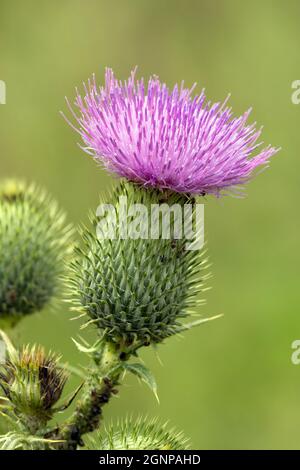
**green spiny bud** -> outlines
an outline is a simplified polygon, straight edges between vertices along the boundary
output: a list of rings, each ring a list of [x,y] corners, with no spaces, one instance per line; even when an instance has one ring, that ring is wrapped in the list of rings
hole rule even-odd
[[[203,273],[206,261],[201,254],[201,250],[186,249],[187,235],[178,236],[178,231],[183,225],[184,206],[188,206],[193,214],[196,205],[194,199],[182,194],[154,189],[145,189],[134,184],[122,182],[117,188],[109,201],[110,205],[105,219],[93,218],[93,231],[82,230],[84,245],[73,265],[74,276],[72,280],[73,299],[78,305],[79,311],[83,310],[103,333],[108,341],[145,344],[161,342],[165,338],[182,330],[181,320],[189,314],[189,309],[197,304],[194,297],[206,277]],[[164,231],[165,227],[160,210],[176,206],[179,211],[171,212],[169,230],[169,235]],[[143,212],[143,219],[133,216],[130,209],[135,203]],[[124,209],[127,217],[125,222]],[[123,205],[126,199],[126,209]]]
[[[60,398],[68,376],[58,365],[59,358],[52,353],[46,354],[44,350],[41,346],[24,346],[21,351],[17,351],[9,342],[7,352],[7,358],[0,368],[0,385],[8,402],[6,408],[14,414],[27,429],[34,433],[40,427],[46,424],[52,416],[54,412],[54,406]],[[4,338],[8,341],[7,337]]]
[[[166,429],[167,424],[162,425],[155,419],[150,420],[141,418],[136,421],[129,419],[123,421],[119,421],[115,427],[112,425],[105,429],[105,431],[100,433],[94,437],[88,439],[87,448],[93,450],[186,450],[188,447],[188,440],[184,437],[182,433],[173,429],[169,431]]]
[[[68,251],[68,243],[70,239],[70,228],[64,226],[65,217],[58,207],[45,192],[32,185],[28,186],[21,182],[12,180],[4,182],[0,187],[0,326],[8,323],[14,324],[24,315],[41,310],[47,303],[57,295],[60,285],[60,277],[63,271],[63,259]]]

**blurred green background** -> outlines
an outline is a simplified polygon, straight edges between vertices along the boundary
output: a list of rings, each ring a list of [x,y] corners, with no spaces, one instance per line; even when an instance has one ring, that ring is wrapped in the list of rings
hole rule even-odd
[[[17,176],[36,181],[48,188],[67,211],[72,223],[86,222],[88,209],[96,207],[100,193],[112,185],[114,181],[77,147],[78,136],[69,128],[59,114],[59,110],[66,110],[63,96],[74,97],[74,88],[96,71],[98,81],[103,81],[104,66],[111,66],[120,78],[126,78],[135,65],[139,65],[139,75],[157,74],[171,86],[184,79],[189,86],[196,80],[199,89],[205,87],[209,99],[219,100],[232,93],[231,104],[237,114],[253,105],[252,120],[264,125],[263,140],[283,149],[273,160],[269,169],[248,185],[246,199],[224,198],[220,200],[206,198],[206,233],[213,275],[203,314],[226,313],[224,318],[187,333],[183,339],[171,339],[158,349],[163,367],[151,350],[144,351],[143,358],[155,373],[159,386],[160,406],[145,385],[128,376],[120,394],[105,410],[106,420],[130,413],[156,415],[183,430],[191,439],[193,448],[300,448],[300,367],[291,364],[291,342],[300,338],[299,235],[300,107],[291,103],[291,82],[300,78],[298,45],[300,40],[299,20],[300,6],[298,0],[280,1],[153,0],[87,1],[71,0],[44,2],[35,1],[17,2],[2,0],[0,8],[0,78],[7,84],[7,104],[0,106],[0,131],[1,177]],[[46,311],[25,320],[17,329],[18,341],[38,341],[63,353],[66,361],[84,362],[69,338],[77,335],[79,322],[70,322],[68,307],[63,304],[57,312]]]

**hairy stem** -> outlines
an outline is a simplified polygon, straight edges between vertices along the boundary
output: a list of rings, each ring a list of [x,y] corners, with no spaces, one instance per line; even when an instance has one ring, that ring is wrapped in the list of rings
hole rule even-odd
[[[74,412],[68,420],[60,427],[51,432],[45,437],[62,441],[54,447],[58,450],[76,450],[78,446],[83,446],[82,435],[93,431],[99,427],[102,415],[102,408],[110,399],[113,394],[117,393],[116,387],[118,383],[122,369],[121,366],[122,362],[128,359],[128,355],[117,345],[113,343],[106,343],[100,358],[95,360],[97,367],[92,370],[90,376],[87,380],[84,389],[82,397],[78,403]]]

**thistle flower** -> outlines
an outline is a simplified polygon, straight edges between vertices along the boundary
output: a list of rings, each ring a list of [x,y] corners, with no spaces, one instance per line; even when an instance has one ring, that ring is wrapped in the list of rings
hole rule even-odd
[[[132,418],[118,421],[116,426],[111,425],[105,429],[105,432],[98,433],[95,437],[88,439],[87,448],[91,450],[184,450],[188,449],[188,440],[184,437],[183,433],[177,431],[173,429],[167,431],[167,423],[163,425],[159,423],[157,419],[151,419],[139,418],[136,422]]]
[[[266,166],[270,157],[278,151],[270,146],[258,151],[261,130],[255,130],[255,124],[246,124],[251,110],[246,111],[241,117],[234,117],[230,108],[226,106],[227,98],[224,103],[205,103],[206,99],[203,90],[199,96],[192,97],[193,86],[190,90],[176,84],[172,91],[155,76],[150,78],[146,86],[142,80],[135,80],[135,69],[128,80],[123,83],[115,78],[112,70],[107,68],[105,76],[105,86],[97,87],[95,76],[84,85],[85,95],[83,99],[78,92],[74,103],[79,115],[69,106],[78,126],[70,124],[82,137],[84,150],[113,173],[146,186],[170,189],[177,192],[197,194],[213,193],[218,195],[221,191],[246,183],[253,175],[256,168]]]
[[[20,352],[16,350],[2,333],[2,335],[7,343],[8,347],[8,355],[7,360],[0,366],[0,386],[9,402],[9,406],[14,414],[33,434],[40,426],[45,424],[52,416],[54,411],[53,407],[60,398],[68,376],[58,365],[59,358],[52,353],[46,354],[44,349],[40,346],[24,346]]]
[[[21,182],[12,180],[4,182],[0,187],[0,324],[14,323],[27,314],[41,310],[52,299],[57,295],[60,287],[60,278],[64,268],[64,258],[69,249],[68,245],[70,238],[70,228],[64,226],[65,216],[58,208],[57,204],[50,199],[44,192],[33,185],[27,186]]]
[[[116,227],[116,231],[114,239],[97,236],[96,231],[84,229],[82,233],[84,244],[73,264],[73,276],[70,281],[72,288],[71,296],[79,311],[88,315],[89,321],[102,330],[107,339],[118,343],[122,341],[129,344],[136,341],[147,344],[151,342],[157,343],[169,336],[179,332],[184,328],[182,321],[193,307],[203,302],[195,297],[196,292],[200,293],[204,286],[204,282],[208,275],[205,271],[207,261],[200,250],[185,250],[186,240],[184,236],[180,239],[163,239],[161,232],[156,239],[142,239],[122,238],[120,227]],[[133,204],[142,204],[147,210],[147,224],[150,230],[157,221],[151,218],[151,206],[162,202],[169,207],[176,204],[181,208],[185,204],[194,207],[194,201],[183,195],[172,192],[168,194],[155,189],[147,190],[131,183],[120,183],[109,201],[116,210],[116,216],[120,218],[120,196],[125,197],[129,208]],[[174,227],[179,213],[170,224],[170,235]],[[93,218],[94,229],[99,220]]]

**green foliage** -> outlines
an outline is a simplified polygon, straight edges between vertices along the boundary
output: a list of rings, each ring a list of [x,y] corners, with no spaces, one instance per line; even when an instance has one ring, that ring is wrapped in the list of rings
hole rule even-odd
[[[188,440],[184,437],[182,433],[172,429],[168,432],[167,427],[167,423],[162,425],[155,419],[140,418],[135,421],[131,418],[124,420],[120,420],[115,426],[111,425],[102,432],[98,432],[96,436],[91,437],[87,439],[87,448],[93,450],[184,450],[188,448]]]
[[[158,402],[159,402],[159,400],[157,392],[157,384],[155,378],[151,372],[146,366],[141,363],[124,363],[124,370],[129,372],[133,374],[139,378],[141,380],[146,383],[150,389],[154,394]]]
[[[58,294],[61,284],[60,278],[64,269],[64,257],[69,252],[70,228],[64,226],[65,216],[58,208],[57,204],[43,191],[33,185],[28,186],[18,181],[6,181],[0,187],[0,322],[2,326],[6,323],[15,323],[23,316],[40,310]]]
[[[151,208],[153,204],[168,207],[176,203],[181,208],[186,204],[194,210],[195,200],[187,196],[174,193],[141,187],[122,181],[108,201],[116,209],[117,221],[116,229],[112,239],[97,236],[96,232],[97,218],[92,217],[93,231],[83,229],[82,234],[84,244],[73,264],[72,297],[79,310],[85,312],[96,326],[101,329],[109,341],[130,343],[136,341],[142,344],[159,343],[165,338],[182,330],[182,319],[189,315],[189,309],[196,306],[195,294],[203,289],[203,283],[207,276],[204,272],[206,261],[200,251],[186,250],[185,245],[187,240],[184,236],[180,239],[175,237],[175,230],[177,222],[182,225],[182,214],[171,217],[170,228],[171,238],[164,239],[161,225],[156,239],[130,238],[123,237],[124,223],[121,217],[120,197],[126,197],[128,209],[132,204],[143,204],[148,210],[147,223],[148,235],[161,216],[151,218]],[[127,217],[128,231],[135,224],[136,230],[138,224],[133,217]],[[102,225],[102,232],[106,237],[112,231],[108,223],[107,226]],[[143,220],[138,229],[141,233],[145,225]],[[113,215],[109,214],[106,220],[113,221]]]

